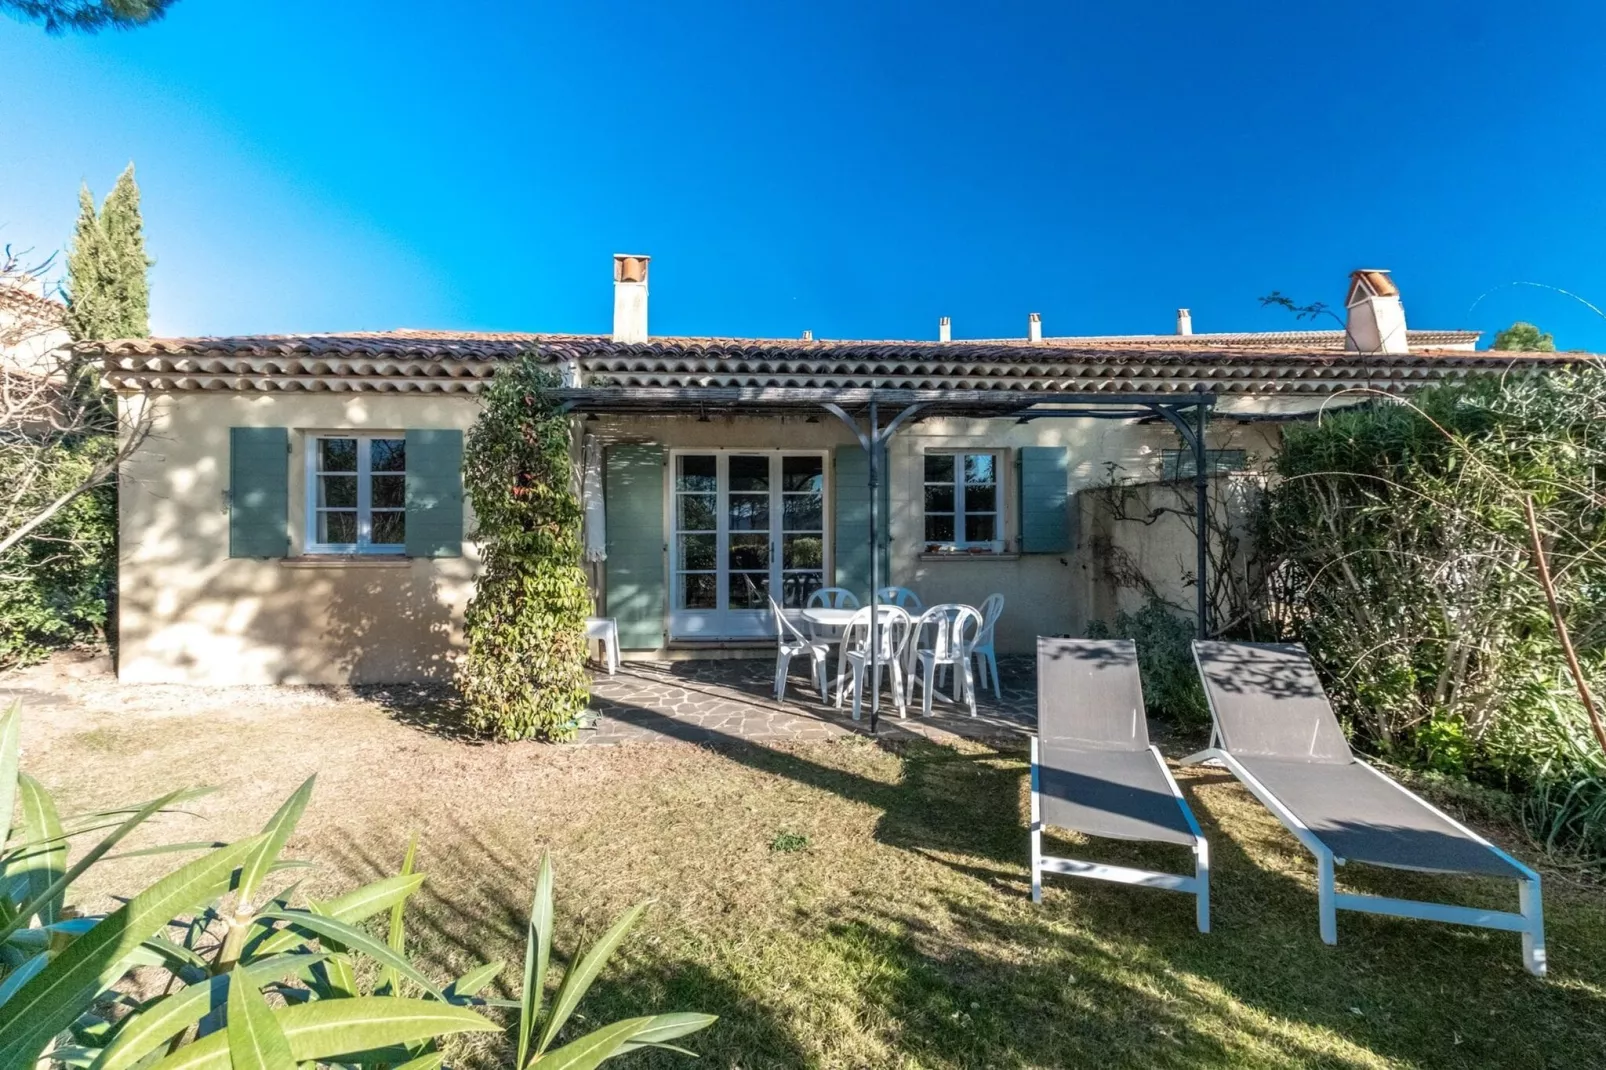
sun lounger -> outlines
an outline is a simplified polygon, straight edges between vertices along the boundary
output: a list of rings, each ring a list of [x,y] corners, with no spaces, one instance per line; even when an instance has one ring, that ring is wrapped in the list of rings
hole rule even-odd
[[[1339,909],[1521,932],[1525,966],[1537,976],[1546,972],[1539,874],[1353,755],[1305,650],[1301,646],[1195,641],[1193,647],[1215,724],[1210,748],[1186,759],[1184,765],[1219,759],[1317,858],[1321,939],[1336,944],[1336,913]],[[1519,882],[1518,914],[1436,903],[1336,892],[1333,868],[1348,861],[1427,872],[1507,878]]]
[[[1209,930],[1208,845],[1157,749],[1149,744],[1135,646],[1130,640],[1102,641],[1038,638],[1038,732],[1031,742],[1031,815],[1032,899],[1040,903],[1042,873],[1056,873],[1195,894],[1198,929]],[[1195,857],[1195,874],[1186,876],[1042,855],[1043,828],[1059,827],[1098,837],[1170,843],[1191,848]]]

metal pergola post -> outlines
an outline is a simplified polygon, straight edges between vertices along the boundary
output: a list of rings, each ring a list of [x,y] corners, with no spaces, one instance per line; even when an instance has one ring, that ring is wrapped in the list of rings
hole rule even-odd
[[[924,407],[921,403],[907,405],[883,427],[879,423],[878,401],[872,391],[868,401],[868,433],[860,430],[857,420],[838,404],[827,402],[821,406],[836,416],[852,431],[867,455],[867,486],[870,502],[869,526],[870,556],[870,661],[866,667],[868,679],[873,689],[870,699],[870,730],[872,734],[877,730],[879,707],[879,688],[875,684],[879,667],[879,590],[881,586],[881,530],[882,522],[879,490],[885,447],[902,424]]]

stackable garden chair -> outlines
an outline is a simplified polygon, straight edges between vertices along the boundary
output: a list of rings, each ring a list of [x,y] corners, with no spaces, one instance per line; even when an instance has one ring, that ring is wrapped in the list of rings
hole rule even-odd
[[[1539,976],[1546,970],[1539,874],[1353,755],[1305,650],[1301,646],[1195,641],[1192,646],[1214,721],[1211,747],[1186,759],[1184,765],[1219,759],[1317,859],[1320,932],[1324,943],[1337,943],[1336,911],[1347,910],[1521,932],[1525,967]],[[1428,872],[1508,878],[1518,881],[1519,913],[1335,891],[1334,867],[1348,862]]]
[[[1076,640],[1039,637],[1037,649],[1038,732],[1031,742],[1031,853],[1033,902],[1041,902],[1043,872],[1185,892],[1196,896],[1196,919],[1200,932],[1209,932],[1208,844],[1158,750],[1148,740],[1135,643],[1129,640]],[[1042,855],[1041,837],[1044,827],[1066,828],[1096,837],[1169,843],[1192,849],[1196,872],[1189,876]]]

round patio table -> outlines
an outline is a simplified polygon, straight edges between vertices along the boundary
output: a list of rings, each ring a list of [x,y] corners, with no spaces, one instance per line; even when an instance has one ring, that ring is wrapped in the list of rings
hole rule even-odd
[[[803,609],[800,614],[806,622],[820,627],[838,629],[844,628],[851,620],[857,610],[848,608],[815,606]]]

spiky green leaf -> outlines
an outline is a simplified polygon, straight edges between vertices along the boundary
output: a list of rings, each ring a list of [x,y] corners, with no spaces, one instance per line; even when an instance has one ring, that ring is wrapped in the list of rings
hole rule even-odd
[[[263,831],[264,839],[258,853],[243,866],[239,884],[239,901],[248,910],[256,905],[255,897],[263,879],[289,839],[311,796],[316,778],[313,773],[285,801],[265,825]]]
[[[537,1052],[545,1051],[557,1035],[608,961],[648,905],[644,902],[632,907],[567,971],[543,1030]]]
[[[291,1055],[289,1043],[271,1009],[258,991],[241,977],[229,986],[226,1036],[231,1070],[295,1070],[296,1064]]]
[[[257,915],[256,922],[280,921],[336,942],[346,948],[374,959],[379,965],[392,967],[402,975],[417,983],[427,992],[439,999],[444,998],[439,988],[425,975],[403,958],[362,930],[335,918],[318,913],[288,910],[267,910]]]
[[[521,1070],[525,1066],[529,1048],[542,1007],[546,975],[549,965],[554,923],[553,870],[549,853],[544,853],[539,867],[527,932],[526,955],[518,1032],[515,1070]]]
[[[557,1049],[537,1057],[532,1066],[535,1070],[591,1070],[613,1056],[620,1053],[623,1047],[653,1019],[644,1017],[623,1020],[601,1028]]]
[[[67,843],[53,798],[45,787],[26,773],[19,773],[17,778],[25,837],[29,844],[8,868],[8,876],[25,880],[25,900],[34,902],[66,872]],[[42,921],[47,924],[58,921],[61,903],[57,897],[47,897],[37,910]]]

